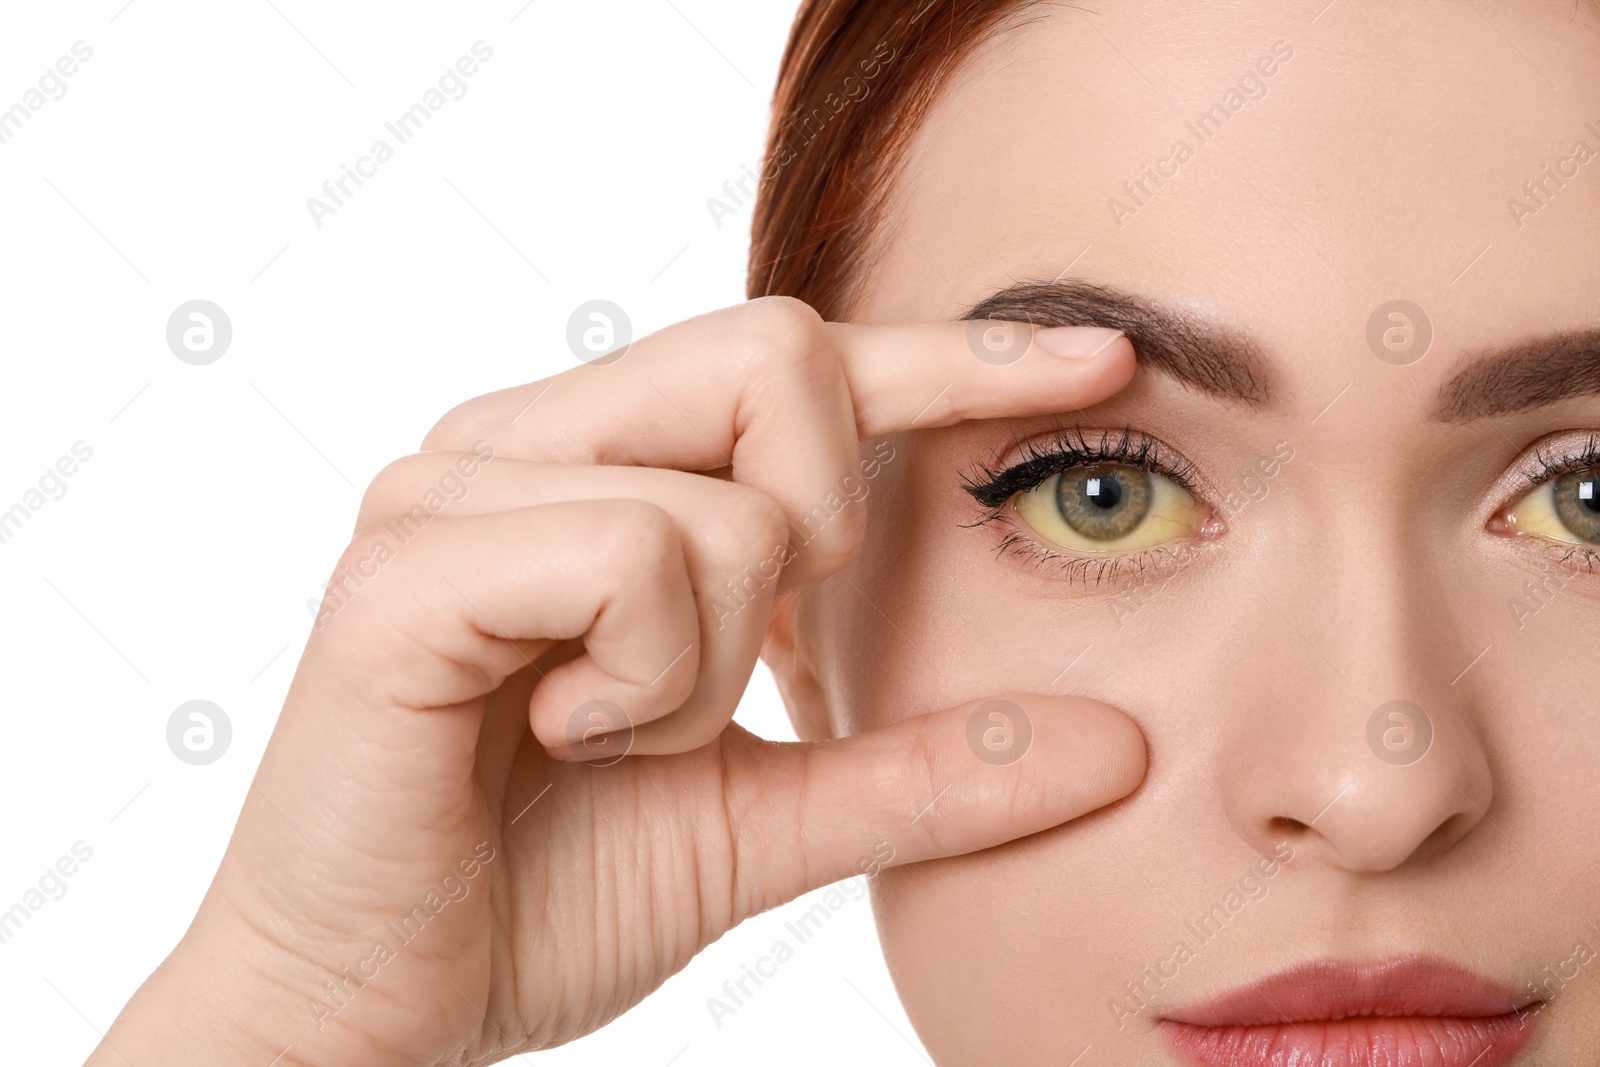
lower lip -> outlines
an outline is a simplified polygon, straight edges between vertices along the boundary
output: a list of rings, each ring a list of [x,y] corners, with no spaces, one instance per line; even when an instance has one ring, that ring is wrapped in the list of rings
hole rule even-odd
[[[1420,1016],[1369,1016],[1330,1021],[1302,1021],[1246,1026],[1203,1026],[1164,1020],[1160,1025],[1166,1039],[1177,1052],[1206,1067],[1412,1067],[1502,1067],[1514,1058],[1533,1034],[1532,1019],[1506,1015],[1475,1017]]]
[[[1202,1004],[1176,1007],[1159,1024],[1168,1044],[1188,1062],[1213,1067],[1502,1067],[1517,1056],[1533,1035],[1541,1005],[1445,959],[1413,954],[1372,962],[1317,960],[1303,962]]]

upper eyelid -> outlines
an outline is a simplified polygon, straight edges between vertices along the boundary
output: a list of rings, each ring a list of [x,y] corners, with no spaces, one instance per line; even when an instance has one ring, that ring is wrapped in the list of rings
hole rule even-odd
[[[1565,473],[1593,466],[1600,467],[1600,430],[1563,430],[1546,435],[1521,451],[1504,474],[1495,479],[1490,490],[1491,505],[1484,516],[1485,521],[1513,506],[1530,493]]]
[[[964,488],[984,508],[999,508],[1017,492],[1036,486],[1057,472],[1092,462],[1116,463],[1137,467],[1172,479],[1188,492],[1203,498],[1215,498],[1214,489],[1190,460],[1159,438],[1129,426],[1114,430],[1072,426],[1058,428],[1017,442],[991,464],[979,463],[962,479]],[[1031,463],[1039,463],[1050,471],[1028,485],[1012,484],[1000,499],[994,491],[1006,478]],[[1053,458],[1062,461],[1058,468],[1049,469]],[[1084,458],[1074,464],[1072,453],[1082,454]]]
[[[1583,445],[1579,453],[1569,452],[1563,455],[1557,455],[1553,460],[1548,458],[1546,448],[1538,447],[1524,465],[1524,474],[1534,486],[1541,485],[1572,471],[1600,465],[1600,434],[1592,434]],[[1539,466],[1537,472],[1532,468],[1535,463]]]
[[[1487,522],[1539,488],[1572,471],[1600,467],[1600,429],[1567,429],[1546,434],[1522,449],[1493,481],[1477,508],[1480,522]],[[964,476],[963,481],[969,493],[995,475],[1002,475],[1026,463],[1031,449],[1041,453],[1063,439],[1090,445],[1119,437],[1150,442],[1161,457],[1176,460],[1194,484],[1183,486],[1209,502],[1223,499],[1210,481],[1179,450],[1150,434],[1127,427],[1120,430],[1083,429],[1074,425],[1036,434],[995,455],[993,461],[974,465],[987,477]],[[1148,555],[1166,550],[1165,545],[1108,557],[1085,557],[1046,545],[1019,529],[1005,511],[1010,495],[993,505],[980,502],[985,515],[965,527],[980,527],[999,521],[1012,528],[997,550],[998,555],[1015,549],[1015,541],[1029,541],[1030,551],[1038,564],[1057,563],[1069,568],[1081,567],[1087,559],[1097,568],[1094,584],[1119,574],[1123,567]],[[1071,584],[1089,584],[1086,571],[1068,573]],[[1600,548],[1588,546],[1583,550],[1591,554],[1600,569]]]
[[[1116,430],[1067,426],[1037,434],[1015,443],[989,463],[979,462],[962,480],[969,493],[987,484],[994,476],[1003,475],[1028,461],[1029,451],[1064,439],[1092,445],[1109,438],[1148,442],[1154,453],[1166,461],[1151,469],[1172,477],[1192,493],[1213,502],[1222,498],[1219,491],[1194,463],[1172,446],[1150,434],[1127,426]],[[1590,466],[1600,467],[1600,429],[1568,429],[1547,434],[1522,450],[1501,475],[1496,477],[1487,494],[1494,502],[1485,519],[1511,505],[1527,493],[1565,473]],[[998,508],[1003,501],[984,506]]]

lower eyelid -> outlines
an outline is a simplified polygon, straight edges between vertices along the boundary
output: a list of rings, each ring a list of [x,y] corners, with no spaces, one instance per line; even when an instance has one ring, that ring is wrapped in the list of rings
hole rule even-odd
[[[1565,527],[1553,504],[1554,486],[1553,480],[1540,486],[1512,506],[1497,514],[1501,519],[1502,530],[1492,532],[1503,532],[1511,536],[1542,541],[1547,545],[1600,550],[1600,545],[1577,536]]]
[[[1195,559],[1200,551],[1195,540],[1173,540],[1146,550],[1097,556],[1079,555],[1045,546],[1024,535],[1012,532],[1002,542],[996,555],[1015,555],[1026,559],[1031,558],[1037,567],[1057,566],[1069,585],[1097,586],[1169,579]]]
[[[1219,515],[1201,499],[1195,498],[1195,503],[1202,518],[1188,537],[1180,536],[1146,548],[1100,553],[1079,552],[1043,541],[1016,512],[1014,500],[993,511],[980,524],[1006,527],[996,549],[997,558],[1008,556],[1032,561],[1036,568],[1057,567],[1071,585],[1097,586],[1114,583],[1164,580],[1171,577],[1195,559],[1202,545],[1216,539],[1225,530]]]
[[[1499,481],[1504,502],[1487,517],[1490,532],[1511,536],[1573,575],[1600,573],[1600,543],[1550,531],[1549,526],[1562,523],[1551,502],[1557,479],[1573,471],[1600,470],[1600,432],[1583,430],[1581,438],[1566,430],[1554,445],[1555,434],[1536,442]],[[1008,527],[996,554],[1030,558],[1037,566],[1058,565],[1072,583],[1097,584],[1149,572],[1185,566],[1198,545],[1214,540],[1227,529],[1222,510],[1211,502],[1212,494],[1200,486],[1210,485],[1177,453],[1151,438],[1151,444],[1173,455],[1188,474],[1182,477],[1167,471],[1141,467],[1153,476],[1169,479],[1190,495],[1202,518],[1188,537],[1178,536],[1148,547],[1091,553],[1047,541],[1015,512],[1016,492],[1003,503],[985,508],[987,514],[974,525],[1002,525]],[[1524,504],[1544,497],[1548,508],[1538,529],[1526,517],[1513,514]],[[1066,471],[1098,462],[1117,463],[1117,457],[1104,456],[1073,463]],[[1245,498],[1257,501],[1268,494],[1264,491],[1258,495],[1246,488]]]
[[[1038,567],[1057,566],[1072,583],[1096,584],[1154,569],[1158,563],[1182,567],[1198,543],[1216,539],[1227,528],[1210,485],[1180,452],[1153,436],[1131,429],[1103,430],[1070,427],[1014,445],[998,467],[979,466],[963,483],[969,494],[982,506],[981,518],[969,525],[1004,527],[995,553],[1030,560]],[[1184,494],[1194,513],[1188,520],[1177,520],[1170,536],[1154,544],[1098,552],[1053,542],[1015,511],[1018,498],[1066,471],[1104,464],[1136,468],[1165,484],[1166,488]],[[1033,472],[1023,481],[1016,476],[1031,466]],[[1174,522],[1154,515],[1144,522]],[[1004,499],[996,499],[996,489],[1010,492]]]

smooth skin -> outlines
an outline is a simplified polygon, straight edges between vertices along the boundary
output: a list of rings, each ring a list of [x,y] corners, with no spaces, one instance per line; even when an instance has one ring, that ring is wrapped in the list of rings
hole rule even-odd
[[[1043,418],[979,421],[891,438],[897,458],[874,483],[864,549],[846,569],[779,605],[795,614],[786,692],[821,694],[796,706],[802,737],[847,736],[1009,685],[1090,695],[1132,715],[1148,742],[1151,768],[1136,795],[1081,822],[975,855],[888,870],[871,882],[877,929],[901,1003],[937,1064],[1069,1064],[1159,1067],[1178,1064],[1160,1020],[1301,961],[1439,955],[1545,1004],[1517,1067],[1592,1067],[1600,1053],[1600,712],[1592,672],[1600,637],[1600,573],[1559,570],[1560,553],[1491,529],[1493,516],[1529,490],[1516,477],[1530,449],[1562,454],[1600,430],[1600,397],[1576,389],[1559,403],[1451,423],[1434,417],[1447,382],[1497,347],[1600,326],[1600,157],[1547,188],[1537,214],[1513,216],[1507,202],[1584,143],[1600,153],[1600,8],[1573,0],[1113,1],[1045,5],[971,55],[924,118],[888,209],[883,255],[865,272],[853,322],[947,319],[1017,281],[1062,279],[1114,287],[1254,337],[1274,388],[1254,407],[1187,389],[1143,360],[1134,381],[1104,403]],[[1192,464],[1224,529],[1187,557],[1130,561],[1119,580],[1072,580],[1059,564],[999,546],[1024,523],[982,525],[962,479],[1062,426],[1145,433]],[[1420,304],[1433,323],[1432,348],[1408,366],[1382,361],[1367,341],[1373,311],[1395,298]],[[1366,733],[1376,710],[1399,698],[1424,708],[1434,731],[1426,758],[1399,767],[1376,756]],[[1294,53],[1205,144],[1187,129],[1281,41]],[[1107,204],[1182,137],[1196,153],[1118,225]],[[1205,941],[1190,926],[1226,901],[1244,902],[1221,935]],[[1283,843],[1295,853],[1269,880],[1259,870]]]
[[[826,324],[801,302],[775,297],[692,319],[637,342],[618,360],[476,399],[448,413],[415,454],[386,467],[369,488],[336,578],[364,560],[364,581],[318,620],[217,876],[181,944],[129,1002],[89,1064],[481,1064],[575,1039],[618,1017],[740,920],[888,858],[893,865],[962,854],[1048,829],[1129,794],[1145,773],[1144,741],[1130,719],[1099,701],[1012,693],[1034,726],[1026,756],[1004,767],[977,758],[966,740],[973,701],[843,740],[781,744],[760,740],[730,721],[762,647],[778,582],[730,615],[723,584],[813,530],[781,573],[784,592],[833,576],[858,552],[865,527],[864,501],[808,528],[804,517],[859,468],[862,441],[898,431],[1091,405],[1121,389],[1134,374],[1133,350],[1114,330],[1040,330],[1018,361],[1001,367],[976,358],[964,324],[857,326]],[[398,548],[391,527],[460,463],[475,467],[467,492]],[[456,889],[409,944],[392,931],[449,876]],[[635,727],[584,737],[599,721],[573,712],[598,699],[622,708]]]

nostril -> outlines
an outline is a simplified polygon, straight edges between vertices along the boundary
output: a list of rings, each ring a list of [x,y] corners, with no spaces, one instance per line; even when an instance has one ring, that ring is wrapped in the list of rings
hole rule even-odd
[[[1444,820],[1432,831],[1419,849],[1430,854],[1437,854],[1446,851],[1473,829],[1480,820],[1481,813],[1471,813],[1458,811]]]
[[[1288,839],[1297,839],[1304,836],[1312,831],[1311,826],[1299,820],[1287,817],[1273,817],[1268,824],[1276,836]]]

